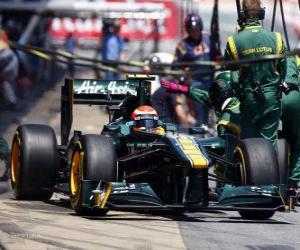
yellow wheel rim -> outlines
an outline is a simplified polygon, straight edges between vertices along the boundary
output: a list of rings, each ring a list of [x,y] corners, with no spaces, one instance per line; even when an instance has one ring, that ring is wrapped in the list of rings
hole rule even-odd
[[[20,148],[19,141],[17,140],[15,140],[13,145],[12,152],[11,169],[11,181],[13,185],[15,185],[17,184],[19,180],[20,170]]]
[[[239,152],[238,153],[240,160],[241,171],[242,185],[247,185],[247,180],[246,167],[244,155],[242,149],[240,147],[236,147],[235,152]]]
[[[81,176],[80,175],[80,164],[81,160],[80,157],[80,153],[77,151],[76,151],[73,156],[71,165],[70,182],[71,195],[74,196],[75,196],[78,194],[79,190],[79,185]]]

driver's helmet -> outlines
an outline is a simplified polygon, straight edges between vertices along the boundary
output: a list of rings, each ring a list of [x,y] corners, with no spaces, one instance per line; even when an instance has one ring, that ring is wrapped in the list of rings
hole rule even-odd
[[[213,83],[209,90],[209,94],[210,102],[214,105],[215,109],[217,112],[221,112],[222,108],[222,106],[227,99],[235,96],[235,94],[232,85],[232,80],[231,73],[230,71],[226,71],[217,75],[213,82]]]
[[[150,106],[145,105],[139,107],[135,109],[131,116],[131,120],[135,121],[135,125],[133,128],[134,131],[144,131],[151,132],[153,131],[160,132],[161,127],[158,124],[159,117],[155,109],[154,109]]]
[[[185,19],[185,28],[187,33],[190,34],[192,30],[193,29],[197,29],[201,32],[203,29],[203,23],[201,18],[198,14],[192,13],[190,15],[189,13]]]

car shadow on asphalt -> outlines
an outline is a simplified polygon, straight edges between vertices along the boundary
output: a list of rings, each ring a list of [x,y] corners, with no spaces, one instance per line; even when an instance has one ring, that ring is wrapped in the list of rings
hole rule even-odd
[[[167,221],[186,222],[195,223],[193,222],[210,223],[227,223],[254,224],[271,224],[278,225],[293,224],[288,222],[276,220],[277,219],[259,220],[248,220],[241,218],[243,217],[228,215],[226,212],[217,210],[211,211],[205,211],[192,213],[188,213],[180,211],[151,211],[153,212],[145,211],[125,211],[111,210],[105,215],[101,215],[96,213],[92,213],[88,215],[79,215],[74,211],[72,209],[68,198],[60,198],[62,199],[44,201],[43,203],[44,205],[48,204],[54,207],[60,207],[68,210],[68,214],[75,217],[79,217],[91,220],[122,221]],[[31,206],[27,203],[22,205],[26,207],[34,209],[38,207],[37,204]],[[41,204],[38,208],[49,209],[49,207]]]
[[[215,223],[232,223],[237,224],[235,223],[248,224],[293,224],[288,222],[276,220],[275,219],[261,220],[248,220],[241,218],[243,217],[235,216],[228,216],[225,212],[219,211],[213,211],[213,213],[209,212],[205,212],[204,214],[199,215],[200,213],[199,212],[195,214],[190,213],[182,214],[178,216],[174,217],[173,216],[169,216],[167,217],[177,221],[184,222],[194,222]]]
[[[154,221],[167,221],[184,222],[188,222],[192,223],[196,222],[205,223],[232,223],[237,224],[235,223],[246,224],[272,224],[276,225],[281,224],[279,225],[293,224],[288,222],[273,219],[265,220],[247,220],[242,218],[238,216],[227,216],[225,212],[219,211],[214,211],[212,212],[206,212],[200,215],[197,212],[197,216],[191,213],[183,213],[181,214],[177,212],[167,213],[157,213],[153,214],[153,213],[134,212],[134,213],[130,212],[130,217],[128,217],[128,214],[109,214],[102,216],[80,216],[86,219],[93,220],[104,220],[111,221],[109,220],[120,221],[129,221],[136,220],[147,221],[145,220]],[[79,215],[73,214],[77,216]]]

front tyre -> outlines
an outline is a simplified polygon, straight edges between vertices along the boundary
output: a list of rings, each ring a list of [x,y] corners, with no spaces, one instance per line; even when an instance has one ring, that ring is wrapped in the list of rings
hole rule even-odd
[[[115,147],[111,138],[105,136],[93,135],[83,135],[77,142],[76,140],[71,160],[70,175],[70,195],[71,205],[74,210],[80,215],[88,213],[88,209],[85,208],[83,204],[82,180],[100,181],[107,182],[112,182],[117,180],[117,163],[116,152]],[[103,214],[107,213],[108,210],[103,210]]]
[[[241,176],[241,185],[270,185],[279,183],[279,173],[277,160],[277,156],[275,150],[272,145],[268,140],[261,138],[250,138],[248,139],[240,140],[237,145],[235,149],[235,161],[239,164],[240,168]]]
[[[241,181],[240,181],[242,185],[273,185],[279,183],[279,175],[277,157],[275,150],[271,143],[267,140],[262,138],[250,138],[239,141],[235,149],[235,160],[238,164],[240,169],[241,177]],[[275,211],[239,211],[240,215],[245,219],[254,220],[265,220],[270,218],[274,215]]]

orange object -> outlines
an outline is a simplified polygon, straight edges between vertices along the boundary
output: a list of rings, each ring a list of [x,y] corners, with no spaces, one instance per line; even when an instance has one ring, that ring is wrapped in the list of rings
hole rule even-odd
[[[158,123],[159,118],[157,113],[155,109],[154,109],[150,106],[145,105],[137,108],[134,111],[131,115],[131,120],[134,120],[136,123],[134,127],[133,128],[134,131],[144,131],[159,132],[157,133],[162,134],[164,133],[164,129],[159,126]]]

